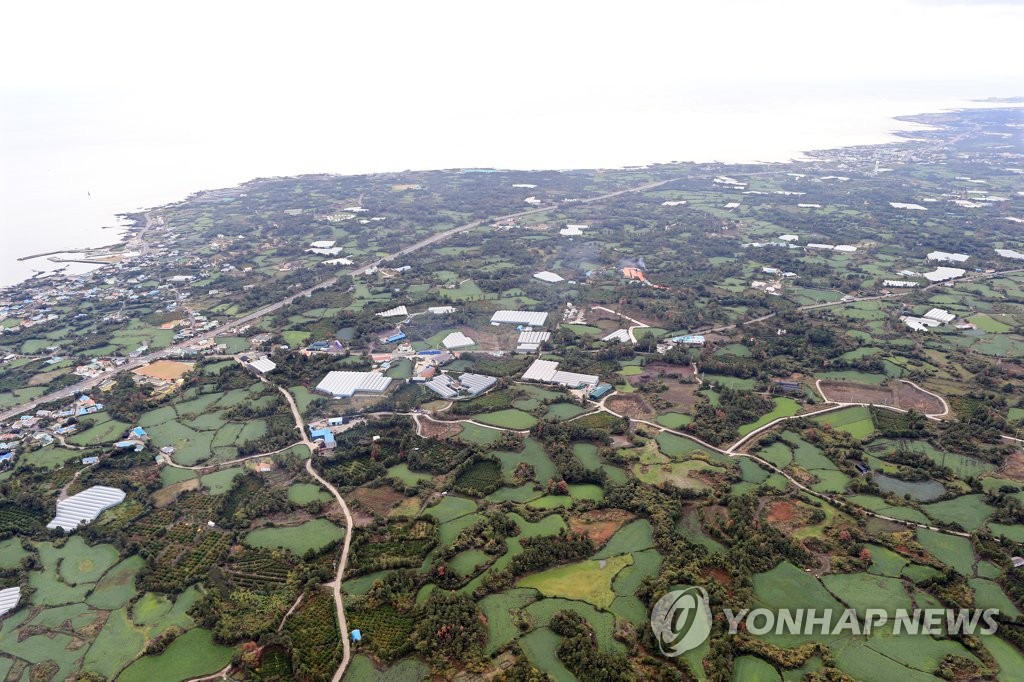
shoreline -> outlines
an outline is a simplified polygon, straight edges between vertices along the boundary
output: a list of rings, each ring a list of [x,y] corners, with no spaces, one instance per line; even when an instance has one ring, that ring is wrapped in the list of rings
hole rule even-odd
[[[379,175],[393,173],[413,172],[486,170],[503,173],[584,170],[594,171],[640,169],[660,166],[713,164],[745,166],[754,166],[808,163],[816,161],[820,154],[836,150],[910,143],[915,141],[914,134],[935,128],[917,118],[971,110],[1024,109],[1024,101],[957,100],[958,105],[927,111],[886,116],[886,128],[863,134],[884,139],[871,142],[854,142],[832,146],[824,146],[792,153],[788,159],[732,161],[710,160],[680,160],[651,162],[644,164],[625,164],[604,166],[540,167],[535,168],[467,165],[447,168],[408,168],[401,170],[381,170],[363,173],[315,172],[272,175],[260,174],[238,183],[196,190],[181,198],[143,208],[115,213],[114,217],[125,224],[104,226],[98,229],[120,229],[124,231],[116,241],[94,246],[61,248],[17,257],[15,262],[25,262],[45,257],[52,262],[62,264],[59,268],[36,271],[18,281],[0,285],[0,291],[6,293],[34,280],[51,276],[77,277],[114,263],[88,259],[90,255],[124,248],[132,237],[140,230],[144,229],[144,220],[153,212],[188,201],[204,193],[220,191],[236,191],[256,181],[265,180],[297,179],[307,175]],[[69,274],[65,271],[69,263],[80,263],[97,266],[85,272]],[[81,259],[56,259],[61,254],[80,254],[86,257]],[[896,124],[911,125],[913,129],[902,128]]]

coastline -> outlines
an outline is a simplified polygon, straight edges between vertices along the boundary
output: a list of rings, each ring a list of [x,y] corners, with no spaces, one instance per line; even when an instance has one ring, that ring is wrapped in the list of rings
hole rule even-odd
[[[95,230],[117,229],[122,233],[110,242],[110,235],[101,233],[89,236],[105,237],[88,246],[66,246],[57,243],[56,248],[20,254],[14,253],[7,264],[28,263],[45,257],[56,266],[34,271],[30,276],[22,271],[20,279],[5,282],[0,278],[0,291],[9,291],[34,279],[55,275],[78,276],[110,264],[90,257],[125,249],[137,232],[144,229],[145,216],[154,211],[180,203],[205,192],[238,189],[258,179],[294,178],[322,173],[312,169],[307,172],[274,174],[252,174],[243,181],[198,189],[168,201],[151,203],[150,207],[112,214],[119,224],[101,226]],[[680,159],[639,164],[555,166],[522,167],[510,166],[457,166],[453,168],[491,168],[505,172],[526,172],[546,170],[589,169],[603,169],[607,170],[691,163],[713,163],[755,165],[778,163],[798,163],[815,161],[817,154],[842,149],[913,142],[915,133],[929,130],[933,126],[916,119],[970,109],[1024,108],[1021,102],[958,100],[958,106],[940,107],[908,114],[885,116],[873,130],[850,132],[839,144],[825,145],[786,154],[787,158],[772,158],[765,160]],[[423,171],[444,168],[446,164],[440,163],[431,168],[405,169]],[[377,169],[366,174],[373,174],[404,171]],[[364,173],[334,172],[331,175],[355,175]],[[843,133],[836,132],[836,137],[843,137]],[[69,268],[73,264],[80,267]]]

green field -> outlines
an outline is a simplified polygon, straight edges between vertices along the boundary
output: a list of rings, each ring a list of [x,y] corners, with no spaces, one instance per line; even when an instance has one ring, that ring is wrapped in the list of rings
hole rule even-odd
[[[800,411],[801,407],[798,403],[790,398],[780,397],[782,398],[774,398],[775,406],[772,411],[762,416],[756,421],[749,424],[742,425],[738,429],[740,435],[744,436],[760,427],[765,425],[779,418],[792,416],[796,414]]]
[[[818,424],[827,424],[837,429],[845,431],[855,437],[863,439],[875,431],[868,407],[856,406],[826,413],[813,419]]]
[[[519,580],[518,586],[524,588],[534,588],[545,596],[582,600],[603,609],[609,608],[616,596],[611,586],[613,578],[625,567],[633,564],[633,556],[626,554],[609,559],[593,560],[566,565],[529,575]]]
[[[475,415],[473,419],[480,423],[503,428],[521,430],[529,429],[537,423],[536,418],[529,414],[516,409],[506,409],[495,412]]]
[[[308,483],[297,483],[289,486],[287,494],[289,500],[295,504],[304,505],[315,501],[324,502],[329,502],[333,499],[331,495],[319,485]]]
[[[248,533],[245,537],[244,542],[252,547],[275,548],[283,548],[300,557],[310,550],[318,551],[324,547],[341,539],[345,530],[324,519],[315,519],[293,527],[269,527],[259,528]]]
[[[127,667],[118,679],[124,682],[177,682],[182,679],[213,673],[225,666],[231,659],[234,649],[214,643],[211,632],[203,629],[193,629],[179,637],[158,656],[144,656]]]

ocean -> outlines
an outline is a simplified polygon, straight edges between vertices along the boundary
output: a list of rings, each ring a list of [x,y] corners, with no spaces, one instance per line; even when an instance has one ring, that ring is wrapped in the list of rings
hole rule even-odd
[[[977,105],[953,98],[884,98],[850,101],[834,96],[826,100],[770,98],[758,104],[745,103],[736,96],[689,101],[654,95],[603,108],[569,101],[547,109],[522,110],[512,102],[460,112],[361,111],[311,115],[303,110],[276,110],[273,116],[252,117],[236,112],[213,112],[178,121],[176,108],[163,114],[159,105],[133,108],[72,98],[69,104],[53,97],[7,98],[0,125],[0,287],[16,283],[38,271],[63,266],[41,258],[19,262],[19,257],[42,252],[101,246],[118,241],[122,233],[115,215],[180,200],[197,191],[236,185],[254,178],[315,173],[355,174],[410,169],[489,167],[520,169],[604,168],[674,161],[770,162],[800,159],[804,151],[893,141],[897,131],[912,131],[917,127],[892,117]],[[68,272],[82,272],[94,266],[69,265]]]

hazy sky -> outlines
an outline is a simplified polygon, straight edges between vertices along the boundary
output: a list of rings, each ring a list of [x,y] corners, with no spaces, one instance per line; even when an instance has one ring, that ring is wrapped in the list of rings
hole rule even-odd
[[[279,123],[321,125],[334,121],[376,134],[387,126],[424,126],[436,121],[491,116],[496,109],[514,110],[525,119],[538,111],[628,111],[635,99],[717,109],[772,98],[806,97],[844,98],[852,92],[908,98],[1021,94],[1024,89],[1024,60],[1019,57],[1024,11],[1020,3],[872,1],[746,2],[474,2],[337,2],[323,3],[195,2],[153,3],[127,2],[7,3],[2,10],[0,93],[32,106],[5,107],[6,128],[41,127],[71,119],[100,136],[162,133],[177,138],[209,133],[214,123],[225,134],[248,134]]]

